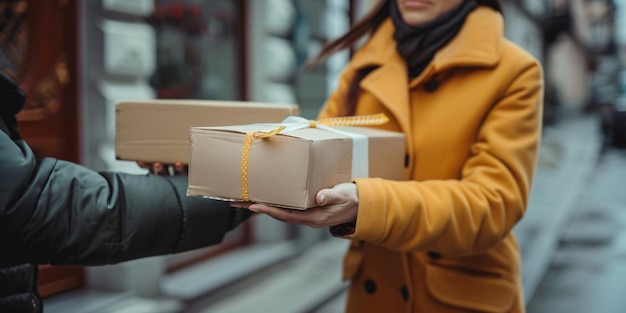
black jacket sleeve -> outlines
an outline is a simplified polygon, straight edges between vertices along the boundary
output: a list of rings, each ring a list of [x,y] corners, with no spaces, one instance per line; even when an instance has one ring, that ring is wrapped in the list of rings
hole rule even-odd
[[[25,141],[12,139],[5,131],[0,131],[0,252],[0,264],[14,264],[26,262],[60,265],[95,265],[110,264],[138,258],[180,252],[219,243],[233,223],[234,210],[227,203],[194,197],[186,197],[187,176],[166,177],[151,175],[133,175],[118,173],[99,173],[76,164],[49,158],[37,161]]]

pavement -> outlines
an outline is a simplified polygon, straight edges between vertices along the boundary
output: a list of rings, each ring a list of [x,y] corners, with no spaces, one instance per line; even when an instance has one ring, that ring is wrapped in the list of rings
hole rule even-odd
[[[535,313],[563,312],[574,313],[600,312],[605,313],[626,313],[626,301],[624,301],[624,291],[626,272],[626,195],[625,191],[626,163],[626,149],[609,148],[602,152],[599,162],[583,193],[578,198],[577,203],[568,219],[566,230],[559,242],[559,246],[547,272],[535,292],[527,307],[528,312]]]
[[[526,214],[514,230],[520,246],[522,258],[522,276],[525,299],[527,303],[534,293],[542,278],[545,274],[558,248],[559,242],[564,234],[566,226],[572,214],[572,210],[586,187],[586,183],[597,164],[602,147],[598,121],[595,115],[570,116],[553,126],[545,127],[542,143],[540,149],[536,173]]]

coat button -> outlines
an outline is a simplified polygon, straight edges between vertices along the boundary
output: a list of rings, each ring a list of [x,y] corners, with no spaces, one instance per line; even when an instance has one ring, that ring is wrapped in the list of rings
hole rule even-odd
[[[423,89],[427,92],[431,93],[435,91],[439,86],[439,83],[435,80],[432,80],[428,81],[424,84]]]
[[[401,295],[404,301],[408,301],[409,299],[409,295],[408,288],[405,286],[404,286],[400,289]]]
[[[437,252],[431,251],[430,251],[427,253],[429,257],[433,259],[437,259],[441,258],[441,254]]]
[[[370,294],[374,294],[377,288],[377,287],[376,283],[372,280],[371,279],[367,279],[364,283],[364,288],[366,292]]]

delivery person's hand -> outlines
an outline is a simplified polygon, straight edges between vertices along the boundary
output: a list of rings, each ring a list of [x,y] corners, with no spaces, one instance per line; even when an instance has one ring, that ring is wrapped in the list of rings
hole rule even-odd
[[[338,225],[348,223],[355,223],[358,210],[358,197],[356,184],[350,183],[343,183],[328,189],[322,189],[316,195],[316,201],[319,206],[305,210],[301,210],[278,208],[262,204],[254,204],[243,202],[233,202],[229,205],[233,207],[247,208],[253,212],[266,214],[278,220],[288,223],[306,225],[315,228],[319,228]]]
[[[188,166],[180,162],[176,162],[173,164],[166,164],[158,162],[151,163],[147,162],[138,161],[137,163],[140,168],[148,169],[151,174],[160,175],[170,176],[179,175],[184,175],[188,173]]]

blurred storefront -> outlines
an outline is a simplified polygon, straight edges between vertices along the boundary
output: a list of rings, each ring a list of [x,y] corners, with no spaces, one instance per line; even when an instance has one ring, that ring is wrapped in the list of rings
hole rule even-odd
[[[614,5],[612,0],[514,0],[505,2],[506,36],[538,57],[543,64],[546,78],[545,118],[548,123],[558,122],[559,118],[587,110],[593,94],[589,86],[593,83],[596,67],[608,56],[614,55],[615,40],[614,13]]]

